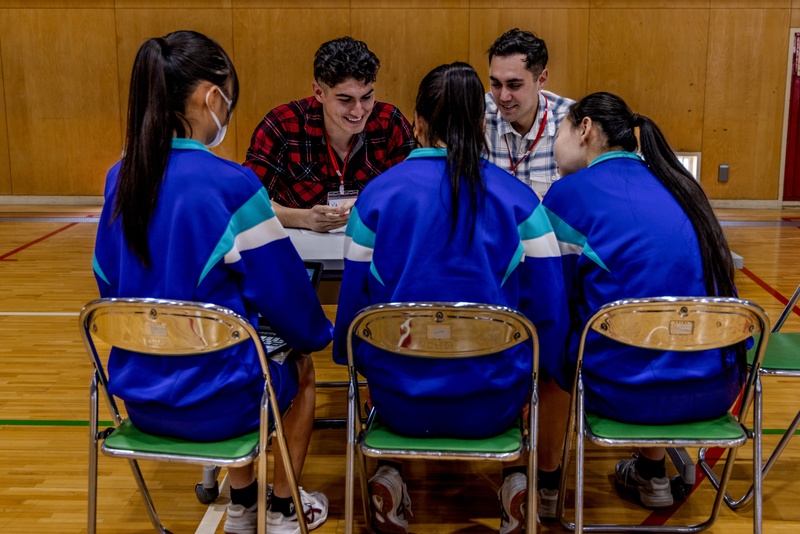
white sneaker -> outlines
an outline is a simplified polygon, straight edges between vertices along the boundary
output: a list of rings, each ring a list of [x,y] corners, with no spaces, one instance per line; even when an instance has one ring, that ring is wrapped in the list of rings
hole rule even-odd
[[[648,508],[655,509],[669,507],[673,505],[673,497],[671,491],[670,481],[668,477],[654,477],[650,479],[644,479],[638,473],[636,467],[637,454],[633,454],[631,458],[619,461],[615,468],[616,484],[620,487],[637,492],[643,505]]]
[[[257,513],[258,505],[257,503],[247,509],[243,505],[230,503],[227,505],[226,520],[224,526],[224,532],[227,534],[255,534],[257,527]]]
[[[551,520],[556,519],[559,490],[555,489],[550,489],[542,488],[538,490],[539,496],[538,515],[540,519],[544,519]]]
[[[520,534],[524,532],[525,520],[525,504],[527,493],[527,477],[522,473],[516,472],[506,477],[498,493],[499,498],[501,502],[501,522],[499,534]]]
[[[389,465],[381,465],[369,481],[369,492],[373,518],[373,529],[380,534],[408,534],[408,521],[406,517],[406,511],[411,516],[411,503],[406,486],[397,470]]]
[[[303,509],[308,529],[311,530],[315,529],[322,525],[326,520],[328,515],[328,500],[325,495],[319,492],[307,492],[299,488],[300,497],[303,504]],[[269,510],[267,512],[267,531],[271,534],[300,534],[300,529],[297,514],[294,513],[290,516],[285,516],[280,512]]]

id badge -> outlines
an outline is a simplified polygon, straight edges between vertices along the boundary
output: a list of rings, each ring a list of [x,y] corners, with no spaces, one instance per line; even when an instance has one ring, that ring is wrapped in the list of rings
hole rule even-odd
[[[327,198],[327,202],[329,207],[335,207],[344,202],[349,200],[356,201],[358,194],[358,190],[347,190],[342,192],[336,191],[332,191],[328,193]]]

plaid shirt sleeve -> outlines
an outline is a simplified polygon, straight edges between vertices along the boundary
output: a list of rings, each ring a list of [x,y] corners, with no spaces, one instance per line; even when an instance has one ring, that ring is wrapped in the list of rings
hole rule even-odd
[[[251,139],[251,144],[247,151],[244,165],[252,169],[270,193],[274,191],[277,182],[288,172],[285,157],[288,147],[287,132],[296,131],[299,127],[296,116],[283,106],[269,112],[255,130]]]
[[[403,161],[414,147],[415,143],[411,126],[407,120],[397,108],[394,108],[390,120],[390,128],[386,156],[386,167],[389,168]]]

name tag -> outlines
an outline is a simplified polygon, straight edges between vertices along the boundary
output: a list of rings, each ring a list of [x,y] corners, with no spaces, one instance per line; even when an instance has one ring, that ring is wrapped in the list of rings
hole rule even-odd
[[[327,202],[329,207],[335,207],[344,202],[349,200],[356,201],[358,194],[358,190],[347,190],[343,192],[335,191],[329,192],[327,196]]]

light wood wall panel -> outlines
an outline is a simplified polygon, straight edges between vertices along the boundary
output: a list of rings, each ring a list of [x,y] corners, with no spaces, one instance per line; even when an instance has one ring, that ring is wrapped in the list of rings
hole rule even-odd
[[[470,8],[470,0],[351,0],[350,4],[352,9],[396,8],[445,8],[449,9],[458,8]]]
[[[170,9],[157,9],[137,8],[137,9],[116,9],[117,50],[119,69],[120,116],[123,127],[123,139],[127,122],[127,109],[131,75],[135,57],[141,45],[149,38],[160,37],[177,30],[193,30],[204,34],[218,42],[232,58],[236,67],[233,56],[232,13],[230,9],[202,9],[198,8]],[[237,159],[237,140],[234,134],[236,127],[236,116],[234,112],[228,134],[222,144],[212,150],[219,155],[229,159]],[[248,89],[240,86],[240,94]],[[167,4],[180,2],[163,2]],[[130,4],[137,3],[129,0]]]
[[[2,38],[0,38],[0,195],[9,195],[13,193],[10,168],[8,139],[6,125],[7,124],[5,106],[5,95],[2,71]],[[4,24],[0,21],[0,28]],[[0,20],[4,17],[0,14]]]
[[[114,0],[0,0],[0,8],[22,8],[26,9],[45,8],[71,8],[75,9],[94,8],[114,8]]]
[[[242,161],[254,127],[276,105],[310,95],[313,53],[322,41],[348,34],[366,41],[383,62],[375,92],[379,99],[396,104],[410,117],[418,84],[423,75],[438,64],[464,59],[474,65],[488,89],[487,47],[504,31],[514,26],[534,31],[546,41],[550,52],[548,89],[573,99],[600,88],[618,92],[638,111],[656,119],[676,149],[703,151],[704,186],[712,198],[775,200],[778,192],[788,27],[800,27],[800,0],[537,0],[532,7],[513,0],[0,0],[0,195],[100,195],[106,170],[119,156],[125,127],[129,76],[136,51],[144,39],[178,29],[195,29],[218,40],[234,60],[243,91],[226,140],[216,151],[225,158]],[[725,186],[715,181],[718,164],[731,164],[731,182]],[[754,120],[744,121],[745,109],[753,109]]]
[[[366,42],[381,61],[381,67],[376,84],[376,99],[397,105],[411,123],[419,83],[428,72],[439,65],[456,61],[468,61],[469,9],[364,9],[352,11],[353,36]]]
[[[592,0],[536,0],[535,5],[536,9],[549,8],[589,8]],[[520,8],[521,2],[518,0],[470,0],[470,7],[476,9],[497,9]],[[528,4],[533,4],[533,1]]]
[[[313,57],[320,44],[326,41],[350,34],[350,11],[341,9],[234,9],[233,14],[234,42],[234,60],[240,79],[241,90],[239,104],[236,110],[237,161],[243,161],[254,129],[268,112],[278,105],[310,96],[313,79]]]
[[[115,0],[115,7],[118,9],[144,8],[151,9],[183,9],[190,8],[209,9],[232,8],[231,0]]]
[[[789,10],[768,9],[760,10],[711,10],[703,138],[702,181],[704,188],[712,198],[762,199],[778,198],[787,53]],[[726,184],[716,181],[718,164],[729,164],[729,180]]]
[[[507,30],[516,27],[535,33],[547,43],[549,76],[546,89],[565,97],[576,99],[586,93],[586,70],[588,43],[589,9],[472,9],[470,20],[470,61],[477,69],[488,92],[489,89],[488,62],[487,51],[494,41]]]
[[[350,9],[350,0],[232,0],[232,8],[239,8],[274,9],[276,8],[287,9]]]
[[[740,9],[759,8],[757,9],[774,8],[786,8],[791,7],[792,0],[710,0],[710,6],[712,9],[717,8]]]
[[[589,36],[588,81],[587,92],[608,91],[620,95],[634,111],[652,118],[661,128],[674,149],[697,151],[701,148],[709,10],[699,9],[605,9],[593,11]]]
[[[14,193],[20,195],[101,195],[105,170],[119,156],[120,138],[119,101],[113,9],[30,9],[26,10],[7,10],[2,20],[2,61],[11,172]]]
[[[595,9],[640,8],[669,8],[673,9],[694,8],[709,8],[711,0],[591,0],[591,7]]]

